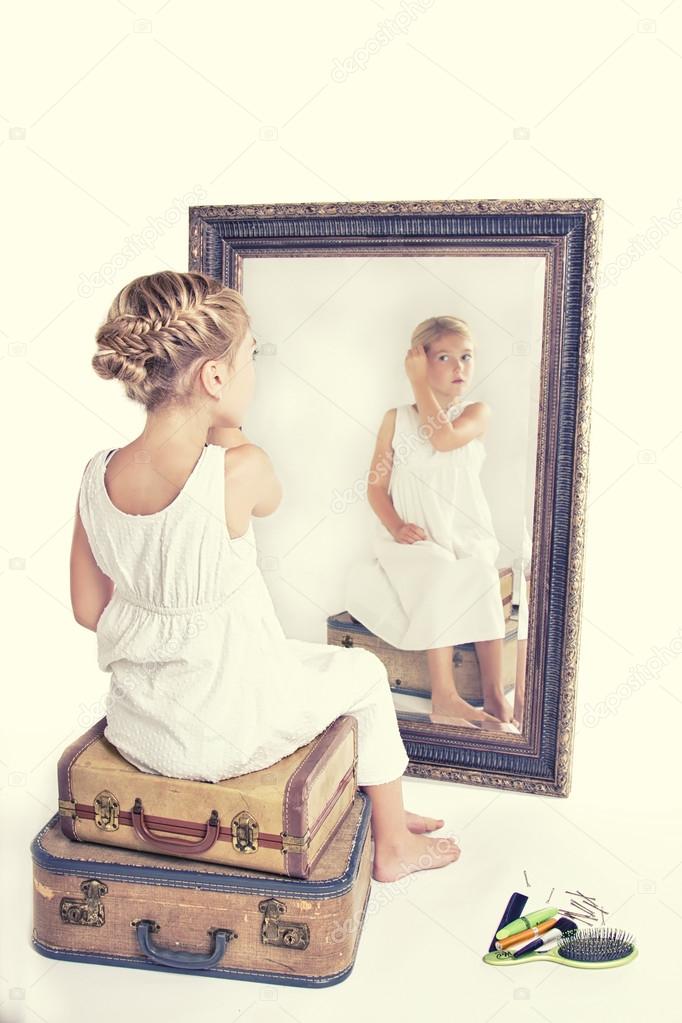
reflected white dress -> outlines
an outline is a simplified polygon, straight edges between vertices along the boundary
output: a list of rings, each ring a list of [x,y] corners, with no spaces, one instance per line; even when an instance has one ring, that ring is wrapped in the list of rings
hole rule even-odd
[[[243,537],[231,539],[225,524],[225,448],[208,443],[177,498],[162,511],[146,515],[124,513],[113,504],[104,485],[107,450],[95,453],[85,468],[79,494],[79,512],[97,565],[116,585],[96,627],[99,668],[111,672],[105,736],[138,770],[173,777],[214,781],[265,768],[313,739],[341,714],[350,713],[358,720],[358,785],[390,782],[403,774],[409,762],[399,729],[386,670],[380,659],[370,651],[286,638],[259,567],[252,522]]]
[[[421,426],[417,409],[408,404],[397,407],[393,442],[393,466],[388,490],[397,513],[403,521],[423,527],[429,539],[399,544],[377,518],[372,543],[373,556],[354,564],[345,579],[344,604],[347,610],[377,636],[398,649],[421,650],[505,637],[505,623],[496,562],[500,549],[493,527],[491,514],[479,479],[486,452],[481,437],[448,452],[435,451]],[[455,418],[470,401],[463,400],[449,410],[450,419]]]

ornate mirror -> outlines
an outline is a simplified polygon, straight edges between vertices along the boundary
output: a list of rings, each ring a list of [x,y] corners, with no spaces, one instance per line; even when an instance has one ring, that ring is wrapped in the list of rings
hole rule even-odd
[[[245,436],[269,452],[285,494],[276,514],[254,523],[261,567],[283,628],[290,638],[371,649],[385,663],[410,764],[407,774],[561,796],[569,794],[580,618],[594,308],[603,208],[602,199],[391,202],[191,207],[189,269],[200,270],[243,292],[258,345],[256,396],[243,425]]]

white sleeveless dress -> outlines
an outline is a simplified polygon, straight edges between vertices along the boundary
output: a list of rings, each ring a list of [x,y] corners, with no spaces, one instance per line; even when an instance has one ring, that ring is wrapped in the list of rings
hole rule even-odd
[[[347,610],[377,636],[398,649],[421,650],[505,637],[505,623],[496,561],[500,550],[494,531],[491,513],[480,482],[480,473],[486,451],[481,437],[448,452],[435,451],[420,423],[418,411],[410,404],[397,407],[393,441],[393,466],[388,490],[397,513],[403,521],[421,526],[429,538],[411,543],[398,543],[378,518],[372,540],[372,556],[353,565],[345,580],[344,603]],[[449,418],[454,419],[471,401],[465,400],[450,409]]]
[[[267,767],[313,739],[341,714],[350,713],[358,719],[358,785],[385,783],[402,775],[409,761],[399,730],[385,665],[372,652],[286,638],[258,564],[253,522],[242,537],[231,539],[224,520],[225,448],[208,443],[177,498],[163,510],[147,515],[128,514],[115,507],[104,485],[107,450],[96,452],[85,468],[79,494],[80,515],[97,565],[116,585],[96,627],[99,668],[111,672],[105,736],[132,765],[145,772],[214,782]]]

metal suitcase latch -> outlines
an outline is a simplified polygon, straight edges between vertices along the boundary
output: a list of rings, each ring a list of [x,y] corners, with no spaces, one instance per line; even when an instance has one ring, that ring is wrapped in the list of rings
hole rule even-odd
[[[308,947],[310,938],[309,926],[304,923],[281,923],[279,917],[287,911],[285,904],[273,897],[259,902],[259,909],[264,915],[261,931],[261,939],[263,944],[302,950]]]
[[[95,798],[93,802],[95,824],[100,829],[106,831],[113,831],[118,829],[119,825],[119,812],[120,806],[118,801],[114,795],[107,790],[102,790]]]
[[[257,821],[246,811],[242,811],[232,819],[231,825],[233,846],[237,851],[248,854],[256,852],[258,848],[258,843],[259,829]]]
[[[102,926],[105,922],[105,910],[100,898],[108,892],[107,885],[96,879],[89,879],[81,882],[80,887],[84,895],[82,900],[69,897],[63,897],[60,902],[60,918],[63,923],[90,926]]]

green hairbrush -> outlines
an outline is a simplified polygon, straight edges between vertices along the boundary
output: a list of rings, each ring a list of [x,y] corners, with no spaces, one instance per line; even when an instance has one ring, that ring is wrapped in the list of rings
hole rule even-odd
[[[482,958],[485,963],[504,966],[522,964],[528,962],[551,962],[578,968],[597,969],[621,966],[631,961],[638,955],[633,936],[622,930],[604,926],[592,928],[575,929],[568,932],[559,940],[556,946],[545,950],[532,951],[520,957],[514,957],[513,950],[487,952]]]

